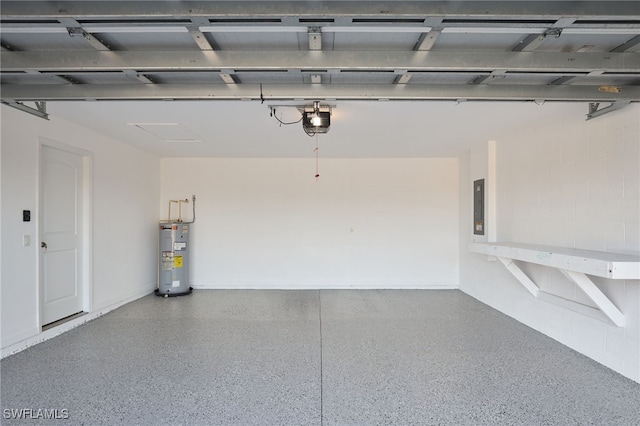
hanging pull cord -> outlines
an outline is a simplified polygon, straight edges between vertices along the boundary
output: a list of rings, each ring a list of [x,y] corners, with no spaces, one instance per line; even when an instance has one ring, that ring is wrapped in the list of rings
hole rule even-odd
[[[314,151],[315,152],[316,168],[315,178],[317,183],[320,176],[319,173],[319,152],[318,139],[318,135],[316,132],[315,139],[316,139],[315,142],[316,143]]]

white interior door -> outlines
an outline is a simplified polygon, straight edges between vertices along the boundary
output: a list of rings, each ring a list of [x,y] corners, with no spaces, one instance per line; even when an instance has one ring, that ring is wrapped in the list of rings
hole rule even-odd
[[[42,317],[41,324],[45,325],[77,313],[83,310],[82,238],[83,188],[83,159],[80,155],[43,145],[41,151],[41,186],[40,222],[41,248],[41,285]]]

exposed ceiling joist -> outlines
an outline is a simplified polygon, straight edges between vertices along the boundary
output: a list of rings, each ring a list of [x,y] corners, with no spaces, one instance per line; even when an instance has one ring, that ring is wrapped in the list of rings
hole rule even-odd
[[[416,85],[398,84],[394,85],[340,84],[244,84],[240,85],[222,84],[198,84],[94,85],[90,84],[68,85],[1,85],[2,97],[17,100],[41,100],[45,101],[64,100],[198,100],[300,100],[308,99],[317,100],[372,100],[376,99],[399,100],[444,100],[535,101],[539,100],[556,101],[569,101],[612,102],[622,99],[640,101],[640,86],[628,87],[621,93],[601,92],[597,86],[588,86],[566,85],[559,86],[509,85]]]
[[[640,45],[640,35],[638,35],[617,47],[611,50],[611,52],[617,53],[626,51],[636,47],[636,46]]]
[[[534,19],[530,23],[523,19],[505,20],[449,20],[444,24],[435,27],[426,26],[409,18],[409,23],[391,20],[380,22],[372,19],[368,26],[358,22],[341,25],[326,24],[314,27],[324,33],[409,33],[424,34],[419,43],[434,43],[441,34],[524,34],[545,36],[549,34],[557,35],[561,33],[585,35],[637,35],[640,21],[634,25],[628,21],[602,21],[596,24],[592,22],[588,24],[579,23],[557,28],[545,26],[550,22],[540,22]],[[271,22],[267,19],[253,21],[239,19],[222,23],[193,25],[183,19],[163,21],[150,20],[146,21],[93,21],[81,27],[88,33],[110,33],[171,34],[197,31],[208,34],[217,33],[306,33],[310,29],[303,25],[285,25]],[[1,32],[7,34],[55,34],[68,32],[67,28],[44,21],[18,21],[4,20]],[[426,32],[435,31],[427,37]],[[422,18],[414,20],[422,22]]]
[[[545,42],[548,37],[552,36],[556,38],[559,38],[562,32],[562,28],[551,28],[546,30],[540,34],[530,34],[523,39],[519,44],[512,49],[512,51],[517,52],[530,52],[535,50],[539,47]]]
[[[190,29],[189,32],[193,38],[194,40],[201,50],[206,51],[214,50],[213,47],[208,41],[205,36],[200,30],[194,29]]]
[[[414,50],[419,51],[429,51],[435,44],[437,40],[441,35],[442,31],[438,29],[433,29],[426,33],[422,34],[418,41]]]
[[[2,101],[73,99],[77,100],[136,99],[257,99],[259,82],[265,86],[263,97],[273,99],[364,99],[561,100],[599,102],[638,101],[640,74],[640,11],[636,1],[395,1],[174,1],[168,2],[95,0],[91,1],[2,1],[1,56]],[[66,35],[83,37],[94,50]],[[617,91],[600,91],[603,86]]]
[[[127,69],[135,69],[139,71],[170,70],[190,71],[227,69],[246,70],[275,70],[279,69],[312,70],[320,69],[331,70],[357,70],[394,71],[400,69],[412,71],[493,71],[499,63],[501,69],[513,71],[549,72],[553,71],[584,72],[605,69],[609,72],[637,72],[640,68],[640,55],[631,53],[588,52],[580,53],[546,52],[476,52],[438,51],[252,51],[115,51],[108,52],[90,51],[66,52],[21,52],[1,51],[0,56],[3,71],[22,71],[26,70],[63,72],[82,71],[109,71]]]
[[[102,18],[183,17],[188,18],[201,16],[214,17],[295,16],[349,16],[362,15],[383,18],[417,15],[460,17],[481,17],[486,19],[517,16],[548,17],[580,16],[599,18],[612,18],[638,15],[637,1],[612,1],[605,1],[438,1],[323,1],[319,2],[281,1],[188,1],[154,2],[150,9],[148,1],[2,1],[2,14],[4,18],[21,17],[56,18],[60,17],[93,18],[97,16]]]
[[[208,20],[204,18],[191,18],[192,25],[187,26],[187,29],[192,37],[194,41],[200,49],[204,51],[217,50],[217,46],[213,43],[208,40],[206,35],[201,31],[199,27],[208,24]]]
[[[68,33],[70,37],[75,37],[79,36],[83,38],[90,45],[94,48],[99,51],[108,51],[111,49],[100,40],[93,35],[86,31],[78,21],[74,19],[70,18],[61,18],[57,20],[65,26]]]
[[[123,70],[124,74],[131,79],[136,80],[142,83],[147,84],[153,84],[153,82],[150,78],[143,74],[137,72],[137,71],[128,69],[130,70]]]
[[[471,83],[474,84],[482,84],[488,81],[492,78],[496,78],[500,76],[505,76],[506,74],[506,70],[494,70],[489,74],[476,77]]]

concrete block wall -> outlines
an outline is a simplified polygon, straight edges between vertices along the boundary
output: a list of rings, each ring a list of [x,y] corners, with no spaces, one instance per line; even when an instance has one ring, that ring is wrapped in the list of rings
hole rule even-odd
[[[497,137],[495,174],[496,222],[497,240],[539,244],[638,255],[640,250],[640,106],[633,104],[621,111],[585,122],[585,106],[581,104],[552,105],[545,120]],[[461,156],[461,253],[460,288],[473,296],[636,381],[640,381],[640,282],[636,280],[612,280],[593,278],[596,284],[625,315],[627,323],[623,328],[534,298],[497,262],[491,262],[486,257],[467,253],[466,244],[473,239],[471,228],[471,173],[464,169],[471,169],[476,160],[473,151]],[[582,292],[555,270],[536,265],[522,265],[525,271],[543,290],[579,303],[594,306]]]

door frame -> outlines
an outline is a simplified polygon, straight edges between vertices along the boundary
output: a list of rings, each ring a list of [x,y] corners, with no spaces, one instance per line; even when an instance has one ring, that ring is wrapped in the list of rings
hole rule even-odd
[[[93,153],[89,151],[58,141],[46,138],[40,136],[38,145],[37,158],[37,180],[36,185],[37,189],[36,206],[37,215],[36,232],[37,237],[34,242],[38,254],[37,269],[37,325],[42,333],[43,302],[42,251],[40,247],[40,241],[42,241],[42,219],[41,193],[42,189],[41,185],[43,161],[42,151],[44,146],[64,151],[82,157],[83,176],[82,183],[82,214],[81,263],[82,273],[80,278],[82,289],[82,311],[88,313],[92,312],[93,289],[92,258],[92,233],[93,167]]]

